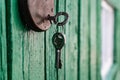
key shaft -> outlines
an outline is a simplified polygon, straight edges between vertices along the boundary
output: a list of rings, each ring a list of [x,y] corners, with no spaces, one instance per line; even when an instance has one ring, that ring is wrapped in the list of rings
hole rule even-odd
[[[61,69],[62,65],[61,60],[61,50],[56,50],[56,66],[54,67],[59,68]]]

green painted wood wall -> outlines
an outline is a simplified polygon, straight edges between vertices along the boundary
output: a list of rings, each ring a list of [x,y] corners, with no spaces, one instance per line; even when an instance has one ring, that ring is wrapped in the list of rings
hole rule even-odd
[[[0,80],[7,80],[7,50],[6,46],[7,48],[6,39],[6,19],[5,15],[6,17],[5,12],[6,14],[5,5],[5,1],[3,0],[1,1],[0,2]]]
[[[3,80],[101,80],[100,73],[100,53],[101,48],[100,27],[100,4],[101,4],[100,0],[55,0],[55,13],[61,11],[65,11],[69,13],[70,19],[69,17],[69,22],[67,23],[63,32],[66,34],[66,44],[64,48],[63,50],[62,48],[62,65],[63,63],[62,69],[58,70],[56,70],[54,66],[55,62],[55,49],[52,44],[52,37],[56,30],[56,26],[52,25],[50,29],[45,32],[35,32],[31,30],[27,30],[21,21],[18,9],[18,0],[0,0],[0,31],[0,79]],[[61,29],[58,30],[62,31]]]

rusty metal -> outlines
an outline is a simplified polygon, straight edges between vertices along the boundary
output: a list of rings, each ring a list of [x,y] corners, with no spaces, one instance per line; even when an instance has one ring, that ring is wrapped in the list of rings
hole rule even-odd
[[[43,31],[47,30],[50,26],[51,25],[48,19],[47,20],[48,15],[49,15],[53,16],[54,14],[54,0],[19,0],[19,6],[20,14],[24,23],[30,28],[36,31]]]
[[[68,16],[69,18],[68,13],[64,12],[59,12],[54,16],[52,16],[48,15],[48,19],[52,25],[52,22],[55,22],[53,23],[58,25],[56,26],[62,26],[66,24],[68,20]],[[60,16],[64,16],[66,18],[61,22],[59,22],[58,19]]]

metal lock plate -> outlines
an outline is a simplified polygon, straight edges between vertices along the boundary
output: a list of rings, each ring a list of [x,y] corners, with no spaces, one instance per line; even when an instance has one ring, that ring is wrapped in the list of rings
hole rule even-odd
[[[19,8],[21,17],[23,21],[28,27],[28,28],[32,29],[36,31],[43,31],[47,30],[50,26],[51,25],[49,20],[47,19],[48,15],[49,15],[53,16],[54,14],[54,0],[19,0],[18,4],[19,2]]]

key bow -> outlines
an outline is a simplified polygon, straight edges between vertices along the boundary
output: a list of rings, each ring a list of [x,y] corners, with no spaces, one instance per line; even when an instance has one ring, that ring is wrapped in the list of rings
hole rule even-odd
[[[69,15],[67,14],[69,13],[63,12],[59,12],[54,16],[50,16],[49,14],[47,19],[50,21],[51,25],[53,20],[54,24],[57,24],[57,26],[62,26],[66,24],[68,20]],[[64,16],[65,17],[64,21],[60,22],[58,20],[59,16]]]

